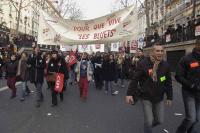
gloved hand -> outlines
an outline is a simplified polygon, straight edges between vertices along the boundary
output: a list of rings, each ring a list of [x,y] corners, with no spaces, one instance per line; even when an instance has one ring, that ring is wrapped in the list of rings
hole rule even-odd
[[[190,88],[195,91],[200,91],[200,85],[192,84]]]

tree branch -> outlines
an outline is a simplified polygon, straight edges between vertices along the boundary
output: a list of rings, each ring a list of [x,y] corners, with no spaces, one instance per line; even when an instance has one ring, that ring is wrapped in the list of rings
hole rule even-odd
[[[9,0],[9,1],[14,7],[17,11],[18,13],[19,10],[15,4],[15,2],[13,0]]]
[[[33,3],[35,3],[35,0],[33,0],[28,3],[26,4],[28,5],[22,6],[21,5],[21,9],[25,8],[29,6]]]

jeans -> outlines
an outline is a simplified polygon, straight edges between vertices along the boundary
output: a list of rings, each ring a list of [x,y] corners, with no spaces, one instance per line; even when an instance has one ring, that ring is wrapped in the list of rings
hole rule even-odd
[[[144,115],[144,133],[152,133],[152,128],[158,125],[163,123],[164,119],[164,102],[162,101],[157,103],[153,103],[147,100],[142,100],[143,109]]]
[[[178,128],[176,132],[177,133],[186,133],[184,132],[191,133],[198,133],[197,130],[199,131],[200,129],[199,130],[200,126],[199,128],[200,122],[199,124],[200,118],[200,100],[196,98],[195,97],[193,94],[191,94],[188,92],[184,90],[182,90],[183,101],[184,103],[185,111],[185,115],[186,115],[184,120],[183,120],[181,124]]]
[[[27,87],[26,89],[27,85],[27,82],[25,81],[23,81],[22,84],[21,97],[22,98],[24,98],[27,93]]]
[[[76,75],[75,77],[75,73],[74,70],[70,70],[69,73],[69,81],[70,83],[74,83],[75,79]]]
[[[111,92],[112,94],[115,90],[113,88],[113,82],[115,81],[105,81],[105,90],[108,91],[109,91],[110,88]]]

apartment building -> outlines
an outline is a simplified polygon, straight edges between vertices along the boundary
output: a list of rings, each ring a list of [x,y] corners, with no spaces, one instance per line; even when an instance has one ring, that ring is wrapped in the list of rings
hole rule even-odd
[[[192,17],[193,15],[193,0],[147,0],[149,12],[150,26],[151,32],[150,32],[152,35],[155,29],[158,30],[159,34],[163,34],[169,25],[174,25],[176,28],[176,24],[183,24],[187,22],[186,19],[188,17]],[[200,14],[200,0],[196,0],[196,4],[195,5],[196,9],[195,14],[196,15]]]
[[[18,27],[18,28],[19,33],[23,33],[31,35],[37,37],[38,28],[39,26],[39,10],[42,9],[46,11],[51,14],[53,13],[54,14],[59,15],[58,11],[55,8],[52,3],[52,1],[46,0],[0,0],[0,23],[5,22],[6,27],[8,27],[9,28],[11,33],[15,33]],[[19,27],[17,24],[19,20]]]

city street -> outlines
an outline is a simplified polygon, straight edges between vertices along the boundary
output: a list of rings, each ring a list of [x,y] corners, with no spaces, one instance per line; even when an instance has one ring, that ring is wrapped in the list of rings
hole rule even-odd
[[[50,91],[46,89],[46,83],[43,87],[43,91],[45,96],[45,99],[40,108],[35,108],[34,97],[34,93],[27,97],[24,102],[20,102],[19,91],[20,93],[20,85],[17,86],[18,92],[17,98],[10,100],[9,98],[10,94],[10,90],[0,91],[0,125],[1,133],[143,133],[143,117],[141,105],[139,102],[136,106],[127,105],[124,100],[126,89],[116,86],[119,91],[119,95],[113,96],[105,94],[103,90],[102,91],[96,90],[93,82],[90,85],[88,102],[84,103],[79,100],[79,93],[78,89],[76,85],[70,86],[65,93],[64,102],[62,103],[59,102],[58,107],[51,108],[51,95]],[[181,95],[180,86],[174,81],[174,100],[172,108],[166,107],[165,116],[165,123],[161,126],[155,129],[155,133],[174,133],[176,128],[183,118],[183,113],[184,113],[182,100]],[[0,84],[1,88],[5,86],[5,81],[0,80]],[[35,90],[34,86],[29,84],[30,90]]]

